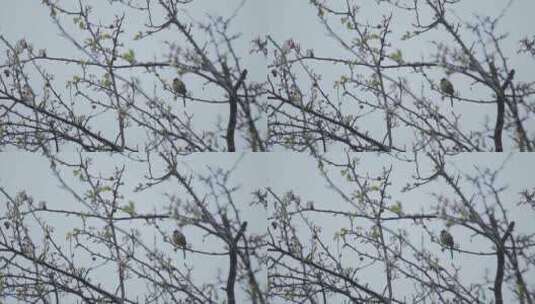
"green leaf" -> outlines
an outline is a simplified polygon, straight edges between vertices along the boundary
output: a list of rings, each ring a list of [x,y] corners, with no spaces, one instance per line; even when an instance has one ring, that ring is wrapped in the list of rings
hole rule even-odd
[[[402,209],[401,202],[397,201],[394,205],[390,207],[390,210],[394,213],[400,215],[402,213]]]
[[[398,49],[398,50],[390,55],[391,59],[397,62],[398,63],[403,63],[402,53],[401,50]]]
[[[110,88],[112,83],[110,79],[109,73],[108,75],[107,72],[104,76],[104,77],[101,81],[101,85],[106,88]]]
[[[124,59],[131,64],[135,63],[135,55],[133,50],[131,49],[130,48],[127,52],[122,55],[123,60]]]
[[[128,201],[128,203],[127,205],[122,207],[122,209],[123,211],[131,216],[135,216],[136,215],[135,206],[133,201]]]
[[[135,35],[133,39],[136,40],[138,40],[142,38],[143,37],[143,33],[140,31],[138,31]]]

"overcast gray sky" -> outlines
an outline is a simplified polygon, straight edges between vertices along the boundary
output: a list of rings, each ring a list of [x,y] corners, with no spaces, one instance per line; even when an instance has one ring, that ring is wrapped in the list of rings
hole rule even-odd
[[[292,190],[307,200],[314,200],[317,206],[335,206],[342,209],[347,208],[327,186],[317,170],[315,161],[308,156],[294,153],[224,154],[194,154],[184,158],[184,166],[191,167],[193,172],[207,172],[206,166],[229,168],[242,158],[232,179],[243,188],[237,192],[237,198],[243,201],[242,210],[252,230],[260,233],[267,225],[265,210],[249,207],[253,189],[270,187],[279,192]],[[326,36],[325,28],[320,24],[307,0],[248,0],[231,27],[237,32],[242,32],[244,37],[238,44],[246,66],[256,79],[264,79],[266,72],[266,60],[260,56],[246,56],[252,39],[269,34],[279,41],[292,38],[301,43],[303,48],[314,48],[317,55],[343,55]],[[0,185],[10,193],[26,190],[38,200],[46,200],[52,208],[69,208],[73,206],[73,198],[58,187],[59,183],[51,174],[45,159],[40,156],[13,151],[0,154]],[[0,33],[11,42],[25,37],[37,48],[46,48],[51,56],[72,56],[76,50],[60,36],[57,27],[51,23],[47,12],[39,5],[40,1],[18,1],[12,0],[3,2],[0,12]],[[533,173],[535,169],[535,155],[525,154],[482,154],[461,154],[449,160],[449,166],[466,173],[474,172],[474,166],[493,168],[501,165],[506,158],[510,157],[500,178],[501,183],[510,185],[508,205],[511,209],[510,217],[515,220],[519,231],[531,232],[535,229],[532,215],[517,208],[518,194],[523,189],[533,187]],[[404,210],[425,210],[433,199],[430,192],[443,190],[443,185],[437,183],[415,192],[401,193],[400,189],[414,172],[413,166],[388,156],[371,153],[352,154],[361,159],[362,171],[376,172],[384,166],[394,165],[394,183],[392,196],[403,203]],[[136,194],[131,191],[146,172],[146,167],[119,157],[112,158],[107,154],[95,155],[95,171],[109,172],[114,166],[127,165],[128,170],[125,196],[133,198],[139,210],[149,210],[167,202],[162,193],[176,191],[172,186],[163,185],[145,193]],[[533,35],[533,13],[535,9],[535,1],[515,1],[502,22],[502,31],[511,33],[505,49],[513,55],[518,47],[514,42],[526,35]],[[507,2],[500,0],[474,0],[465,2],[454,12],[465,21],[475,15],[497,15]],[[235,0],[216,1],[210,0],[199,0],[191,7],[190,15],[200,21],[208,13],[229,16],[241,1]],[[465,270],[465,280],[481,279],[486,269],[493,269],[495,261],[491,259],[472,259],[463,257],[456,258],[455,263]],[[525,56],[510,57],[512,66],[518,66],[518,79],[531,79],[533,75],[533,63]],[[160,37],[153,45],[134,45],[138,58],[160,57],[166,51],[158,49],[164,38]],[[201,262],[193,258],[187,262],[200,265],[199,279],[213,277],[215,268],[226,262],[216,259]],[[409,58],[418,58],[426,53],[430,41],[420,41],[410,48],[404,48],[404,54]],[[57,227],[59,233],[73,227],[67,218],[51,218],[50,223]],[[60,79],[67,79],[72,76],[70,67],[58,66],[50,69]],[[335,232],[342,223],[327,219],[321,219],[326,234]],[[339,68],[322,66],[321,70],[325,79],[333,79],[339,76]],[[462,110],[464,117],[470,118],[485,111],[467,104]],[[480,246],[472,243],[468,236],[456,236],[461,247]],[[133,27],[140,26],[145,19],[127,16]],[[397,16],[394,22],[405,24],[413,19],[409,16]],[[114,11],[102,11],[102,18],[109,20]],[[199,236],[193,246],[212,246],[203,242]],[[210,108],[211,114],[221,113],[221,109]],[[5,212],[4,205],[0,203],[0,215]],[[91,1],[92,5],[99,9],[98,1]],[[345,155],[331,154],[333,158],[341,158]],[[114,280],[105,275],[102,280]],[[461,90],[465,84],[457,84]],[[432,227],[438,231],[441,227]],[[370,18],[375,17],[371,11]]]
[[[478,154],[464,154],[447,159],[446,169],[461,176],[466,174],[475,175],[478,170],[495,170],[504,165],[504,169],[498,176],[496,181],[498,186],[508,186],[502,198],[510,220],[516,221],[518,229],[516,232],[533,233],[535,227],[533,223],[533,211],[526,207],[516,206],[521,199],[520,192],[526,189],[534,189],[533,177],[535,166],[535,155],[525,154],[515,154],[510,156],[503,154],[480,153]],[[280,195],[286,191],[292,191],[300,197],[303,205],[308,201],[313,201],[316,209],[355,212],[354,207],[346,203],[327,183],[316,168],[316,161],[300,154],[272,153],[266,158],[269,165],[267,173],[270,187]],[[443,195],[452,200],[456,199],[451,190],[443,181],[438,180],[414,191],[402,192],[401,189],[408,183],[413,182],[412,176],[416,174],[414,165],[372,153],[350,154],[350,156],[360,160],[357,171],[360,175],[373,177],[381,174],[383,168],[393,167],[391,181],[389,205],[397,201],[401,202],[404,212],[416,214],[425,213],[432,213],[438,201],[435,195]],[[431,242],[428,235],[408,220],[384,223],[391,230],[406,229],[409,233],[408,237],[417,247],[421,247],[437,254],[441,264],[451,270],[453,266],[459,267],[461,281],[467,283],[481,282],[484,275],[489,272],[494,273],[496,262],[495,257],[486,257],[455,254],[454,260],[449,264],[449,252],[440,253],[440,246]],[[350,227],[348,218],[307,213],[311,221],[321,227],[321,237],[336,254],[341,245],[334,241],[334,234],[341,229]],[[358,256],[341,254],[342,265],[355,267],[360,266],[366,268],[357,275],[361,280],[380,290],[384,287],[385,281],[384,268],[368,268],[364,266],[369,260],[359,263]],[[492,244],[472,235],[464,229],[454,226],[450,230],[461,250],[492,252]],[[349,183],[339,175],[339,169],[330,168],[334,183],[345,191],[347,195],[356,189],[354,184]],[[394,286],[397,297],[410,294],[412,285],[400,278]],[[428,225],[436,235],[445,227],[445,221],[430,221]],[[460,186],[470,198],[476,190],[465,179],[461,179]],[[302,221],[297,228],[304,240],[310,239],[310,233]],[[431,170],[423,156],[420,174],[425,175]],[[477,195],[474,199],[474,207],[480,211],[485,203]],[[374,222],[357,219],[357,225],[370,228]],[[328,159],[343,161],[347,156],[330,153]],[[512,302],[512,294],[506,290],[506,297]],[[310,249],[310,244],[304,243],[305,248],[305,255]]]
[[[252,79],[263,81],[267,74],[267,59],[258,54],[250,55],[251,40],[269,34],[280,43],[291,38],[300,44],[303,49],[313,48],[317,56],[330,56],[345,58],[350,55],[340,47],[335,40],[329,37],[326,30],[317,17],[317,13],[307,0],[286,1],[282,0],[263,1],[259,0],[246,0],[231,25],[231,32],[243,34],[234,44],[243,60],[243,66],[249,70]],[[37,49],[46,48],[50,56],[85,57],[72,44],[60,35],[60,31],[50,20],[48,11],[41,6],[39,1],[6,1],[0,15],[0,32],[11,42],[25,37]],[[535,64],[529,56],[517,54],[519,39],[532,36],[532,13],[535,9],[535,1],[517,1],[512,2],[498,26],[498,32],[509,34],[502,44],[503,51],[510,58],[510,68],[516,68],[515,80],[531,81]],[[434,47],[430,40],[436,40],[451,44],[451,39],[436,29],[421,39],[402,41],[398,40],[414,21],[415,17],[396,9],[392,23],[392,51],[398,48],[402,50],[405,61],[429,59]],[[478,16],[498,16],[510,1],[499,0],[462,1],[446,14],[449,20],[468,21],[474,22]],[[188,5],[189,15],[183,18],[199,21],[207,21],[207,15],[232,16],[243,0],[212,1],[208,0],[197,0]],[[455,106],[455,111],[465,129],[480,128],[487,120],[494,121],[495,104],[487,105],[463,103]],[[126,40],[126,48],[133,48],[139,61],[162,57],[169,51],[162,47],[164,40],[175,41],[182,39],[170,31],[164,31],[155,38],[136,42]],[[212,126],[220,117],[224,122],[228,111],[226,106],[190,104],[187,111],[195,114],[194,124],[201,127]],[[375,24],[382,15],[392,12],[391,5],[354,2],[361,5],[362,14],[359,22]],[[451,75],[456,89],[463,97],[480,96],[492,98],[489,91],[471,87],[471,83],[458,75]],[[311,65],[320,73],[327,87],[348,70],[342,66],[336,66],[329,63]],[[114,14],[120,14],[124,11],[120,4],[108,5],[91,2],[99,21],[110,22]],[[133,36],[147,21],[146,17],[129,10],[125,20],[128,35]],[[384,132],[384,117],[380,114],[363,118],[362,124],[376,136]],[[71,79],[77,69],[73,66],[46,67],[57,76],[58,83]],[[197,96],[212,96],[221,92],[205,89],[202,82],[193,80],[186,74],[185,79]],[[414,135],[403,127],[394,129],[394,137],[398,144],[407,142]],[[331,18],[328,23],[342,36],[351,38],[337,19]],[[71,20],[63,19],[68,32],[76,36],[80,34]],[[132,129],[129,133],[134,141],[142,142],[144,131]],[[142,82],[146,92],[152,92],[155,79]],[[111,116],[98,125],[105,129],[106,124],[115,125],[115,116]],[[437,80],[445,75],[436,69],[428,75]],[[535,129],[535,123],[526,121],[526,128],[531,134]],[[418,91],[422,83],[420,79],[409,85]],[[474,40],[467,30],[462,36],[469,43]],[[172,71],[162,71],[162,75],[173,78]],[[136,76],[143,80],[145,76],[130,72],[126,76]],[[352,111],[354,106],[350,103],[345,105],[347,111]],[[265,119],[259,126],[265,132]],[[336,90],[332,89],[329,94],[336,97]],[[392,72],[392,77],[400,72]],[[338,96],[342,102],[345,97]],[[426,85],[422,90],[429,90]]]
[[[291,39],[299,43],[303,50],[312,48],[316,57],[332,57],[342,59],[350,59],[354,56],[343,49],[335,39],[329,36],[327,31],[316,16],[317,12],[311,5],[305,5],[306,1],[293,1],[271,0],[269,33],[279,42]],[[397,1],[348,1],[360,7],[358,22],[362,24],[378,25],[382,17],[392,13],[392,24],[389,36],[390,49],[385,52],[391,54],[397,49],[402,50],[404,61],[409,62],[432,61],[431,55],[436,53],[436,47],[431,41],[443,42],[453,49],[455,45],[451,37],[445,34],[442,27],[427,32],[420,38],[403,41],[399,39],[407,31],[413,31],[416,17],[401,10],[393,10],[391,5],[384,3]],[[508,34],[501,44],[502,49],[509,61],[509,68],[516,68],[515,80],[532,82],[535,63],[530,55],[517,53],[520,38],[533,36],[532,20],[535,9],[535,1],[513,1],[496,27],[497,33]],[[495,104],[457,103],[451,112],[449,103],[440,103],[441,97],[437,92],[431,92],[427,83],[423,82],[420,75],[416,76],[410,69],[389,69],[382,72],[396,80],[399,77],[407,77],[410,87],[417,95],[421,93],[440,105],[441,113],[450,118],[453,111],[458,117],[461,127],[467,130],[480,129],[485,122],[495,122]],[[478,17],[499,16],[511,1],[495,0],[476,0],[472,1],[458,1],[446,14],[447,20],[459,22],[462,38],[468,46],[475,42],[474,35],[464,26],[465,22],[475,23]],[[343,75],[350,76],[347,66],[330,62],[325,63],[310,60],[306,61],[321,77],[322,87],[334,102],[340,102],[346,113],[361,113],[352,98],[343,95],[332,87],[333,83]],[[454,74],[449,77],[459,95],[468,98],[494,99],[492,91],[474,85],[472,80],[458,74]],[[384,113],[379,111],[360,118],[359,125],[361,130],[368,130],[377,138],[384,137]],[[329,15],[328,22],[335,32],[349,42],[357,34],[344,28],[340,22],[340,18]],[[409,142],[414,135],[402,124],[393,130],[394,142],[398,145]],[[443,69],[438,68],[426,70],[427,75],[438,84],[439,79],[446,75]],[[535,121],[525,121],[527,129],[531,135],[535,130]],[[347,1],[327,1],[328,6],[343,7]],[[297,81],[304,89],[310,86],[309,81],[302,81],[308,77],[302,77]],[[370,75],[372,69],[361,67],[355,72]],[[430,24],[430,16],[419,16],[421,24]],[[417,1],[398,1],[410,6]],[[294,66],[293,71],[299,75],[300,68]],[[510,138],[504,138],[504,143],[510,146]],[[328,151],[336,151],[332,145]],[[359,95],[365,93],[358,90]],[[374,100],[370,93],[369,99]]]
[[[266,177],[257,171],[264,161],[261,154],[250,154],[245,157],[237,153],[192,154],[179,164],[181,173],[191,173],[195,176],[209,176],[210,168],[228,170],[239,164],[229,180],[229,187],[239,187],[233,196],[240,211],[241,220],[249,221],[248,234],[264,234],[267,221],[267,217],[264,208],[250,205],[252,201],[253,191],[267,184]],[[53,210],[75,210],[81,212],[90,212],[87,208],[81,204],[67,191],[61,185],[50,169],[46,159],[30,153],[7,152],[2,154],[0,177],[0,186],[14,198],[19,191],[24,191],[35,199],[35,204],[40,201],[47,201],[47,208]],[[165,214],[170,201],[165,195],[175,195],[183,199],[189,198],[176,183],[166,182],[147,191],[134,193],[134,189],[148,173],[145,165],[118,157],[112,158],[103,153],[90,155],[94,165],[91,173],[107,176],[116,168],[127,166],[122,193],[124,197],[118,205],[125,206],[129,200],[134,201],[136,213]],[[122,229],[138,228],[142,233],[141,238],[147,246],[156,248],[173,257],[177,267],[194,266],[193,278],[198,282],[214,282],[217,275],[225,277],[228,270],[228,256],[204,256],[192,254],[183,261],[181,252],[177,255],[170,244],[165,244],[161,236],[150,229],[145,231],[142,227],[143,221],[135,221],[127,224],[118,224]],[[223,252],[223,244],[219,241],[214,242],[214,238],[206,236],[205,232],[186,225],[183,231],[193,249],[206,251]],[[71,249],[64,236],[75,227],[81,229],[79,218],[47,215],[42,218],[54,227],[57,241],[65,248]],[[115,269],[99,267],[94,273],[93,279],[100,282],[105,286],[115,286],[118,277],[107,273],[115,273]],[[72,175],[72,169],[60,169],[65,180],[80,196],[84,196],[88,188]],[[134,279],[129,281],[128,288],[130,298],[144,295],[146,282]],[[41,230],[32,219],[26,218],[25,224],[30,227],[30,234],[40,251]],[[95,265],[88,256],[81,255],[79,250],[75,260],[78,266]],[[170,233],[177,225],[171,221],[164,221],[159,225]],[[201,196],[208,192],[207,188],[198,182],[193,185]],[[102,227],[103,222],[99,220],[88,220],[88,226]],[[3,202],[0,206],[0,215],[5,216],[6,206]],[[265,287],[267,274],[257,276]],[[215,201],[209,197],[210,209],[215,210]],[[244,302],[244,295],[238,288],[237,293]],[[152,173],[158,172],[158,164],[154,165]],[[7,163],[6,159],[14,160]],[[2,196],[1,201],[7,200]]]
[[[250,206],[253,190],[269,187],[280,195],[291,190],[302,198],[303,203],[309,200],[314,201],[316,209],[331,209],[350,212],[352,207],[346,204],[336,192],[329,188],[326,181],[317,169],[315,160],[303,154],[291,153],[248,153],[243,155],[235,154],[214,153],[210,154],[196,154],[185,158],[181,168],[205,175],[208,171],[208,167],[229,169],[236,165],[231,184],[242,187],[235,194],[244,219],[250,221],[250,230],[261,234],[266,229],[268,213],[261,208]],[[535,156],[528,154],[517,154],[513,155],[482,153],[478,154],[464,154],[448,159],[447,168],[460,174],[474,174],[477,168],[496,169],[503,165],[505,169],[498,177],[497,184],[510,187],[504,194],[504,204],[509,210],[509,219],[517,221],[516,232],[533,233],[533,214],[516,205],[520,198],[520,191],[534,187],[532,176],[535,169]],[[3,161],[0,173],[0,185],[11,194],[24,190],[37,201],[46,200],[50,209],[84,209],[73,197],[59,187],[59,183],[51,174],[45,159],[29,153],[3,154],[3,159],[17,159],[10,162]],[[436,205],[435,193],[453,197],[451,191],[440,181],[414,191],[402,193],[401,189],[414,173],[414,166],[387,156],[370,153],[352,154],[351,156],[360,159],[359,173],[372,176],[379,174],[383,168],[393,167],[391,194],[391,202],[400,201],[406,213],[431,212],[431,206]],[[168,203],[163,193],[181,193],[173,184],[168,183],[141,193],[133,193],[133,189],[147,172],[142,165],[119,158],[110,158],[105,155],[95,155],[93,172],[108,173],[116,166],[127,165],[124,191],[125,201],[134,200],[137,212],[159,210]],[[457,254],[452,264],[460,267],[464,282],[480,281],[487,270],[493,272],[496,261],[492,258],[471,257]],[[196,278],[211,280],[218,269],[225,272],[226,258],[189,257],[185,263],[197,266]],[[332,238],[336,231],[349,224],[339,218],[312,215],[312,220],[322,227],[322,237],[334,248],[338,245]],[[440,247],[432,243],[423,232],[416,229],[407,221],[388,225],[391,229],[403,228],[408,229],[411,240],[425,239],[425,245],[442,259],[449,259],[448,253],[440,253]],[[470,237],[457,227],[451,230],[462,250],[491,251],[490,244]],[[50,217],[45,219],[56,228],[56,235],[60,236],[79,223],[75,219]],[[193,248],[204,249],[217,249],[219,245],[203,239],[199,231],[187,228],[186,232],[191,239]],[[336,168],[330,171],[336,184],[349,193],[352,186],[340,177]],[[373,271],[366,275],[367,281],[380,287],[383,282],[382,272]],[[71,175],[69,170],[64,170],[66,179],[75,189],[82,186]],[[445,225],[437,220],[430,226],[437,234]],[[344,255],[344,264],[351,265],[356,262],[357,257]],[[134,280],[130,286],[137,293],[142,293],[142,288]],[[474,189],[464,181],[460,186],[470,194]],[[341,154],[330,154],[329,159],[342,160],[345,156]],[[114,276],[101,276],[104,282],[114,283]],[[399,292],[406,291],[409,286],[398,282]],[[171,254],[172,248],[168,245],[159,246]],[[428,170],[424,158],[421,174]],[[476,200],[475,207],[481,207],[482,201]],[[151,244],[152,235],[146,235],[146,240]],[[296,228],[307,236],[303,226]],[[0,215],[5,212],[3,204],[0,208]],[[81,258],[80,263],[91,263]],[[364,227],[370,223],[361,223]]]

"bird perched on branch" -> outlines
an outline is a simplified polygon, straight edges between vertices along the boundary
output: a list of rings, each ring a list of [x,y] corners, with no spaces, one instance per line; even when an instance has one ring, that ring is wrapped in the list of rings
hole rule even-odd
[[[443,93],[450,96],[451,106],[453,106],[453,97],[454,93],[455,93],[453,84],[447,79],[446,78],[442,78],[440,81],[440,88]]]
[[[183,253],[185,259],[186,257],[186,252],[185,250],[187,243],[185,235],[180,231],[177,229],[173,231],[172,240],[173,245],[175,246],[175,250],[181,247],[183,249]]]
[[[35,97],[35,94],[32,89],[28,84],[25,84],[22,88],[21,92],[21,96],[23,101],[28,102],[32,101]]]
[[[451,234],[447,231],[443,229],[440,233],[440,241],[442,245],[450,250],[451,257],[453,260],[453,254],[454,240]]]
[[[33,243],[29,237],[27,236],[25,236],[22,241],[21,246],[21,250],[25,255],[29,256],[33,256],[35,251],[35,247]]]
[[[177,78],[174,78],[172,85],[174,93],[183,97],[184,106],[186,105],[186,101],[185,97],[187,93],[187,91],[186,87],[184,83],[181,79]]]

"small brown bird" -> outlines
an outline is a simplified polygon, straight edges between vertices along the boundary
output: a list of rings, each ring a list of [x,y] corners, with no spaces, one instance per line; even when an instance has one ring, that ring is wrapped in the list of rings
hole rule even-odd
[[[453,107],[453,96],[455,92],[454,89],[453,85],[448,79],[444,78],[443,77],[440,81],[440,88],[442,92],[450,97],[451,104]]]
[[[183,253],[185,259],[186,257],[186,253],[185,249],[187,245],[187,241],[185,236],[182,232],[177,229],[175,230],[174,231],[172,237],[172,241],[175,246],[175,250],[181,247],[183,249]]]
[[[25,84],[22,88],[21,94],[21,98],[22,100],[27,102],[32,101],[35,97],[35,95],[31,87],[27,84]]]
[[[292,85],[289,91],[288,97],[289,101],[295,104],[301,104],[302,102],[303,95],[302,94],[298,87],[296,85]]]
[[[450,249],[451,257],[453,260],[453,254],[454,240],[451,234],[447,231],[443,229],[440,234],[440,241],[444,247],[446,247]]]
[[[174,78],[172,86],[173,86],[173,90],[176,95],[179,95],[183,97],[184,106],[186,105],[186,101],[185,97],[187,93],[187,90],[185,84],[182,80],[178,78]]]
[[[34,257],[33,256],[35,251],[35,247],[33,243],[29,237],[27,236],[25,236],[22,241],[21,246],[21,250],[25,255]]]

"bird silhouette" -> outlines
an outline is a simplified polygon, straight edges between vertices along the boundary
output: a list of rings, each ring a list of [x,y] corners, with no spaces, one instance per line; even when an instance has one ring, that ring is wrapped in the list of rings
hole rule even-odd
[[[182,80],[178,78],[174,78],[173,81],[173,85],[172,83],[174,93],[177,95],[178,95],[182,96],[183,100],[184,106],[186,105],[186,101],[185,97],[187,93],[186,85],[185,84]]]
[[[32,256],[34,255],[35,247],[33,243],[29,237],[27,236],[25,236],[22,241],[21,248],[21,250],[24,254],[28,256]]]
[[[185,249],[187,245],[187,241],[185,236],[182,232],[177,229],[173,231],[172,240],[174,246],[175,244],[175,250],[181,247],[183,249],[183,253],[185,259],[186,257],[186,253]]]
[[[440,86],[441,90],[444,94],[449,95],[451,103],[451,106],[453,106],[453,97],[454,93],[455,93],[453,84],[447,79],[446,78],[442,78],[440,81]]]
[[[453,260],[453,254],[454,240],[452,236],[448,231],[444,230],[443,229],[440,233],[440,240],[443,246],[447,247],[450,251],[451,257]]]

